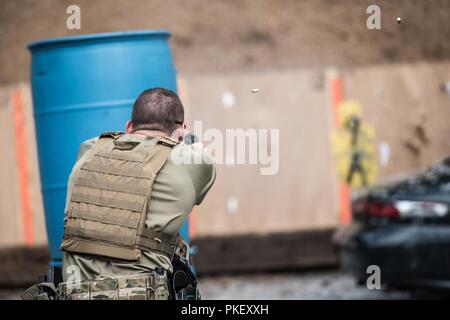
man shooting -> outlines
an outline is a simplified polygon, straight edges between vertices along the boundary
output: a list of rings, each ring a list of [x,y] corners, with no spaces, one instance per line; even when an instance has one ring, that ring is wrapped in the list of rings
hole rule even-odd
[[[77,162],[73,168],[69,179],[66,205],[64,238],[61,247],[63,251],[63,282],[58,288],[58,298],[63,299],[163,299],[176,298],[178,289],[167,281],[173,278],[174,266],[189,263],[188,247],[178,234],[193,206],[200,204],[215,181],[215,169],[210,160],[199,163],[175,163],[174,157],[193,158],[199,151],[204,160],[206,156],[201,149],[182,143],[185,135],[184,108],[178,96],[172,91],[160,88],[153,88],[143,92],[134,103],[131,120],[126,123],[126,133],[106,133],[97,138],[86,141],[81,145]],[[189,270],[184,270],[188,275],[187,280],[193,278]]]

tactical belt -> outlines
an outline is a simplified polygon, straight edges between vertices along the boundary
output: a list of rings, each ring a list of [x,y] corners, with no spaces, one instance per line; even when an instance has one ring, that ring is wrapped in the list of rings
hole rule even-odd
[[[133,276],[122,276],[78,282],[66,282],[60,283],[57,289],[57,299],[60,300],[167,300],[169,297],[167,278],[167,273],[160,274],[153,272],[153,273]]]

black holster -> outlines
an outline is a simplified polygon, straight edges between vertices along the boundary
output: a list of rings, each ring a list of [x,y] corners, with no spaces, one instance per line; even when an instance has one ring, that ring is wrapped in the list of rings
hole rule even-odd
[[[199,291],[197,287],[197,282],[196,277],[189,266],[185,262],[181,261],[179,257],[175,256],[172,261],[173,272],[168,276],[169,286],[170,300],[200,300],[201,298]]]

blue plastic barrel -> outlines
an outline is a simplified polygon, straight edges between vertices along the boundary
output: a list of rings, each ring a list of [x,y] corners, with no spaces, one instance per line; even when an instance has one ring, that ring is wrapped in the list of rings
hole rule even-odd
[[[50,39],[31,43],[28,47],[32,54],[31,81],[41,181],[49,246],[53,265],[60,265],[62,255],[59,249],[63,234],[63,221],[68,177],[77,157],[78,148],[83,141],[108,131],[124,131],[125,122],[130,118],[133,102],[143,90],[158,86],[176,91],[176,73],[170,48],[168,42],[170,35],[167,31],[134,31],[109,33]],[[188,240],[188,227],[186,222],[182,230],[182,235]]]

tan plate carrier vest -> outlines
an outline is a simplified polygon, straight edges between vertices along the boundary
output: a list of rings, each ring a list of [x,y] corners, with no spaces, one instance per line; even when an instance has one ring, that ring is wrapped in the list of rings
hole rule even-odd
[[[153,183],[157,174],[166,162],[176,142],[167,138],[161,138],[147,139],[141,142],[137,141],[124,141],[118,140],[124,133],[105,133],[100,137],[75,177],[61,249],[65,251],[97,255],[124,260],[135,261],[140,258],[141,250],[148,251],[156,251],[172,258],[180,239],[179,235],[173,236],[145,227],[146,215]]]

